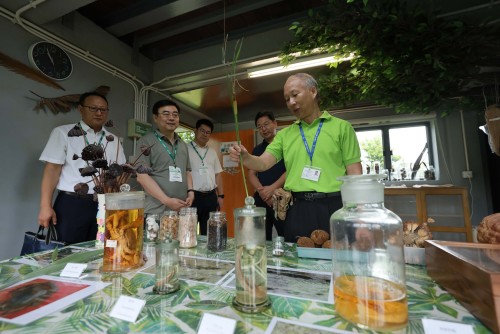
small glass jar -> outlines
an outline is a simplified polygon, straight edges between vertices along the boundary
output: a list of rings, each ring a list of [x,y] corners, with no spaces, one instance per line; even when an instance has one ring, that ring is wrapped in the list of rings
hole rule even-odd
[[[179,215],[179,220],[178,239],[180,243],[180,248],[191,248],[197,246],[197,223],[198,225],[197,209],[193,207],[187,207],[181,209]]]
[[[156,249],[156,263],[155,267],[156,271],[155,276],[155,284],[152,291],[157,294],[167,294],[179,290],[178,270],[179,271],[179,240],[166,239],[168,240],[158,240],[155,245]]]
[[[333,274],[333,288],[336,312],[344,318],[362,328],[380,331],[391,331],[406,327],[408,320],[408,309],[403,248],[403,232],[401,219],[389,210],[384,207],[384,184],[380,182],[386,175],[350,175],[338,178],[344,182],[341,187],[343,207],[332,215],[330,219],[332,248],[334,249],[332,260]]]
[[[272,252],[273,256],[280,257],[284,255],[285,250],[284,237],[278,236],[273,239],[273,248]]]
[[[164,212],[161,218],[160,223],[160,230],[158,238],[161,240],[165,240],[170,237],[172,239],[177,240],[178,236],[179,217],[177,211],[169,210]]]
[[[258,313],[268,308],[271,304],[267,294],[267,263],[266,240],[266,227],[265,220],[266,212],[265,208],[257,207],[254,204],[254,198],[250,196],[245,199],[245,207],[234,210],[235,224],[235,246],[236,250],[235,259],[236,292],[233,302],[233,306],[239,311],[247,313]]]
[[[147,243],[154,243],[158,237],[160,226],[160,215],[158,214],[147,214],[145,219],[144,234],[144,242]]]
[[[221,251],[225,250],[227,245],[227,226],[226,213],[218,211],[216,212],[210,212],[208,221],[207,222],[207,249],[214,252]]]

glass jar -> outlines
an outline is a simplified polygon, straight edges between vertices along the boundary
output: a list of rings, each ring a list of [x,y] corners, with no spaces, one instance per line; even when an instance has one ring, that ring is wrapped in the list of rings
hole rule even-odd
[[[97,194],[98,202],[98,209],[96,217],[97,223],[97,227],[96,242],[95,244],[97,248],[103,248],[104,246],[105,234],[105,218],[106,214],[105,209],[105,195],[103,194]]]
[[[165,240],[170,237],[172,239],[177,240],[178,238],[179,217],[177,211],[169,210],[164,212],[161,218],[160,223],[160,230],[158,238],[161,240]]]
[[[144,242],[147,243],[154,243],[156,240],[158,236],[160,227],[160,215],[158,214],[146,214],[144,230]]]
[[[218,212],[210,212],[208,221],[207,222],[207,249],[214,252],[221,251],[225,250],[227,245],[227,223],[226,216],[225,212],[216,211]]]
[[[103,261],[103,272],[123,272],[138,268],[143,265],[143,236],[145,195],[143,191],[132,192],[110,193],[105,194],[106,210],[106,217],[105,222],[106,228]]]
[[[408,308],[406,288],[402,222],[399,217],[384,207],[384,184],[380,182],[386,175],[352,175],[337,178],[344,182],[341,188],[343,207],[332,215],[330,220],[333,252],[333,284],[335,308],[339,315],[360,327],[380,331],[390,331],[405,327],[408,320]]]
[[[178,239],[180,243],[180,248],[191,248],[197,246],[197,226],[198,222],[197,213],[197,209],[193,207],[187,207],[181,209],[179,214],[179,218]]]
[[[278,236],[273,239],[273,248],[272,252],[273,256],[280,257],[284,255],[285,249],[284,241],[284,237]]]
[[[179,284],[178,276],[179,266],[179,240],[166,239],[168,240],[158,240],[155,245],[156,249],[155,280],[155,284],[152,291],[157,294],[166,294],[179,290]]]
[[[260,312],[270,306],[270,301],[267,295],[267,266],[266,243],[266,226],[265,222],[266,210],[267,209],[255,206],[253,197],[248,196],[245,200],[245,207],[234,210],[235,224],[235,265],[236,287],[236,294],[233,300],[233,305],[237,310],[247,313],[255,313]]]

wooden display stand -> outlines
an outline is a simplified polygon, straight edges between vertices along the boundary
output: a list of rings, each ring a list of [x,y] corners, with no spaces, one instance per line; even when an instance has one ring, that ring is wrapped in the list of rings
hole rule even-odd
[[[463,187],[421,187],[417,188],[385,188],[385,207],[397,214],[404,221],[410,221],[425,222],[429,218],[433,218],[436,222],[428,225],[433,233],[435,231],[433,239],[472,242],[472,228],[470,220],[470,213],[467,189]]]

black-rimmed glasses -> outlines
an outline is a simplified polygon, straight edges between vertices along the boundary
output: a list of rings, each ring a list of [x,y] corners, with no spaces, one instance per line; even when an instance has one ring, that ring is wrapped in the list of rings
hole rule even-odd
[[[87,109],[93,113],[99,112],[104,113],[110,112],[108,108],[102,108],[94,106],[89,106],[83,105],[83,107],[87,108]]]

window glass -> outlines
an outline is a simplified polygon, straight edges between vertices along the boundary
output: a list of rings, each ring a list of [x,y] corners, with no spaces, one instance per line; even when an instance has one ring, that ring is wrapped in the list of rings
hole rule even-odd
[[[360,145],[361,153],[361,161],[363,169],[363,174],[377,174],[381,172],[385,167],[383,152],[382,139],[382,130],[366,130],[364,131],[357,131],[357,137]]]
[[[390,147],[392,152],[391,159],[391,163],[394,179],[399,180],[425,180],[425,172],[429,167],[429,155],[427,134],[427,130],[426,126],[413,126],[411,127],[393,128],[389,130]]]
[[[435,179],[435,174],[433,164],[433,159],[429,149],[431,145],[429,138],[429,124],[417,123],[419,124],[389,125],[356,129],[356,132],[360,146],[361,152],[361,161],[363,168],[363,174],[379,174],[384,173],[388,175],[388,179],[392,181],[404,181],[431,180]]]

